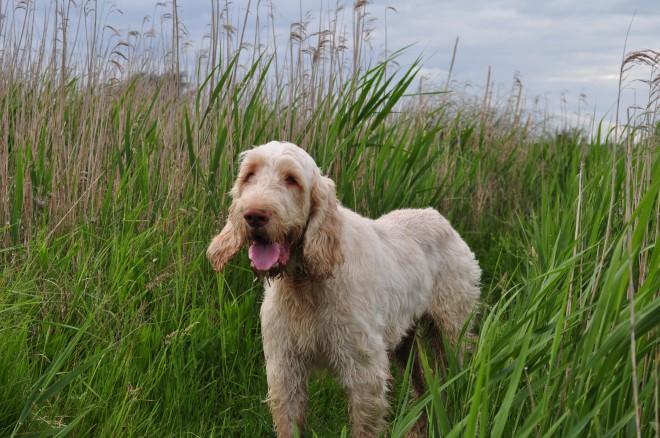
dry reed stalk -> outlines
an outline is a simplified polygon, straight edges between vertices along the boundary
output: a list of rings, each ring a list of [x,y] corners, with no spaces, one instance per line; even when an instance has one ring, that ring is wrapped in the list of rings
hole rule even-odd
[[[258,22],[261,6],[249,4],[243,16],[232,15],[229,1],[211,3],[212,17],[210,37],[206,41],[208,49],[193,63],[187,58],[190,45],[185,28],[179,17],[180,3],[172,2],[170,10],[157,3],[153,16],[146,16],[140,29],[123,32],[104,22],[114,11],[103,12],[103,3],[94,0],[78,3],[56,0],[46,11],[40,40],[35,30],[38,26],[34,3],[19,3],[25,12],[20,21],[0,20],[0,37],[11,50],[3,55],[0,95],[11,93],[18,99],[17,111],[11,112],[13,101],[5,99],[0,124],[3,135],[0,145],[0,221],[7,223],[13,172],[9,150],[9,132],[20,132],[27,145],[47,144],[48,168],[52,170],[52,188],[42,194],[26,173],[22,214],[24,224],[28,224],[35,213],[33,205],[43,205],[55,225],[61,220],[75,222],[81,214],[92,219],[97,216],[105,186],[118,188],[121,176],[111,162],[119,156],[124,166],[129,155],[140,151],[130,144],[120,144],[123,138],[139,144],[145,139],[136,136],[139,124],[152,124],[163,148],[161,155],[171,160],[175,167],[169,168],[166,160],[149,157],[147,172],[151,175],[171,175],[171,181],[158,179],[172,197],[181,192],[190,172],[186,165],[187,157],[182,147],[181,108],[194,113],[193,98],[189,86],[198,87],[202,79],[185,71],[190,65],[203,64],[201,71],[209,72],[208,89],[198,103],[202,107],[208,103],[221,75],[230,69],[225,98],[216,102],[219,109],[210,115],[237,114],[236,121],[213,120],[216,124],[225,122],[227,130],[226,164],[233,169],[236,148],[256,135],[258,126],[247,126],[237,133],[237,126],[243,125],[246,100],[235,99],[239,90],[246,96],[255,91],[254,84],[241,82],[248,65],[258,59],[257,71],[264,72],[270,55],[274,57],[274,81],[264,88],[264,99],[286,110],[288,117],[270,121],[276,137],[290,138],[304,131],[312,112],[323,106],[330,112],[335,104],[341,104],[342,92],[348,79],[358,77],[369,53],[362,48],[370,31],[365,4],[355,4],[354,17],[358,26],[350,39],[360,46],[359,54],[350,70],[345,56],[347,36],[343,21],[343,7],[337,2],[335,9],[319,16],[317,32],[308,30],[309,20],[298,22],[299,39],[292,32],[287,59],[280,69],[274,34],[270,44],[263,44],[261,32],[255,31],[250,58],[240,54],[248,45],[245,38],[249,20],[255,14]],[[194,136],[194,149],[202,166],[208,165],[211,145],[216,141],[214,131],[205,136]],[[322,137],[332,121],[326,116],[321,124],[305,134],[309,138]],[[5,16],[14,17],[10,2],[0,6]],[[282,78],[289,75],[288,96],[282,93]],[[270,12],[265,15],[275,33],[274,14]],[[154,100],[150,115],[146,116],[144,103]],[[188,85],[182,74],[196,81]],[[39,87],[29,89],[21,87],[39,83]],[[90,184],[104,174],[95,188]],[[118,146],[126,151],[118,156]],[[72,202],[78,207],[69,212]]]
[[[641,414],[639,402],[636,351],[634,299],[635,294],[634,277],[634,268],[632,238],[632,228],[631,220],[633,208],[632,180],[633,176],[632,159],[632,148],[633,136],[628,136],[626,143],[626,161],[625,184],[625,213],[624,220],[628,225],[626,235],[628,254],[630,259],[628,264],[629,274],[627,293],[627,298],[629,302],[630,338],[630,356],[632,376],[633,396],[633,401],[635,409],[635,414],[636,434],[637,438],[641,438]]]

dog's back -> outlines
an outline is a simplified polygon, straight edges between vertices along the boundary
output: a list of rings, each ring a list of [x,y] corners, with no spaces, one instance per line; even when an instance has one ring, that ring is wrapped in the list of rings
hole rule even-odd
[[[403,209],[390,212],[377,220],[375,224],[388,230],[388,235],[395,234],[405,235],[408,239],[418,244],[432,269],[434,281],[432,304],[424,311],[434,319],[452,341],[456,341],[464,324],[468,319],[480,295],[479,287],[481,271],[474,255],[462,238],[451,226],[448,220],[431,207],[426,209]]]

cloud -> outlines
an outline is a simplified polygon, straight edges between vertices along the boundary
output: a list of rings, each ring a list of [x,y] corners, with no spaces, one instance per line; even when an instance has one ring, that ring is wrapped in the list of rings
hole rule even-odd
[[[520,77],[528,96],[552,96],[555,102],[569,95],[568,107],[581,105],[579,95],[586,95],[588,101],[597,103],[597,118],[604,116],[617,98],[619,69],[626,45],[627,51],[644,48],[659,48],[660,0],[552,0],[541,2],[514,0],[442,0],[375,0],[366,7],[373,22],[372,44],[376,55],[382,55],[386,44],[389,52],[412,45],[397,61],[404,68],[421,55],[425,65],[420,74],[442,83],[448,72],[456,39],[460,41],[451,77],[461,83],[483,85],[489,71],[494,83],[510,86],[514,77]],[[262,39],[271,42],[273,29],[267,26],[269,13],[274,17],[278,48],[288,41],[291,23],[311,18],[311,28],[316,28],[319,18],[327,20],[316,2],[296,2],[273,0],[275,6],[271,12],[267,2],[259,2],[259,11],[250,11],[246,36],[250,41],[256,30],[262,33]],[[131,0],[115,0],[113,10],[107,16],[108,23],[125,32],[129,30],[145,31],[152,27],[161,32],[171,32],[171,4]],[[177,4],[190,50],[198,50],[207,43],[212,15],[211,3],[206,0],[181,0]],[[241,28],[246,11],[247,2],[237,1],[229,4],[222,17],[235,27]],[[340,24],[350,38],[353,10],[352,1],[344,6]],[[637,100],[645,92],[630,78],[626,85],[635,90]],[[324,10],[333,10],[337,4],[328,2]],[[106,3],[105,13],[111,9]]]
[[[388,46],[394,47],[417,43],[413,49],[433,54],[424,66],[431,70],[449,66],[455,38],[460,38],[454,73],[455,78],[468,82],[483,82],[489,67],[495,83],[510,84],[514,75],[519,75],[528,93],[541,96],[552,96],[555,103],[574,95],[568,105],[576,109],[585,94],[590,102],[597,102],[596,117],[603,118],[617,99],[619,71],[625,44],[629,50],[658,47],[659,35],[656,24],[660,22],[660,3],[655,0],[632,1],[616,0],[588,0],[576,3],[572,0],[555,0],[543,2],[529,2],[509,0],[492,1],[478,0],[466,2],[459,0],[434,1],[399,0],[395,7],[397,12],[388,17]],[[371,6],[377,18],[387,2],[378,0]],[[556,103],[552,109],[560,111],[560,104]]]

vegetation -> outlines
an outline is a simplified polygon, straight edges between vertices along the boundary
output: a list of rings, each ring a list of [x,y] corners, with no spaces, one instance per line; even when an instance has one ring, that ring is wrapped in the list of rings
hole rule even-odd
[[[622,62],[622,68],[650,68],[649,105],[612,129],[602,122],[592,137],[577,129],[557,131],[527,108],[520,85],[499,100],[488,89],[476,104],[467,102],[449,88],[416,90],[417,65],[397,70],[396,53],[373,63],[367,44],[371,23],[362,0],[347,11],[323,11],[314,32],[308,18],[292,25],[287,47],[278,47],[270,35],[246,36],[248,17],[270,15],[259,8],[242,18],[213,0],[211,34],[203,53],[192,54],[175,6],[124,39],[103,23],[109,12],[101,2],[54,2],[41,30],[32,2],[0,2],[0,436],[89,436],[270,436],[273,428],[264,400],[266,388],[258,315],[261,287],[241,257],[219,276],[205,259],[205,247],[222,226],[239,151],[272,139],[287,139],[305,147],[336,182],[341,203],[372,217],[399,207],[434,206],[443,212],[476,252],[484,271],[481,308],[475,318],[476,338],[462,365],[452,355],[448,372],[428,378],[429,392],[417,403],[409,398],[407,375],[397,375],[392,388],[388,435],[403,437],[424,408],[429,413],[433,436],[659,436],[659,389],[660,251],[656,245],[660,224],[660,139],[658,53],[635,51]],[[336,436],[348,429],[345,396],[331,378],[321,375],[311,384],[310,427],[317,436]],[[350,17],[352,48],[347,48],[343,16]]]

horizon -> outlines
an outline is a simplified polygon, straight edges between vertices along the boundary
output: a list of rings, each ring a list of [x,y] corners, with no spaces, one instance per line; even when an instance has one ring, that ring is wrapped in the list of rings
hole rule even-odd
[[[486,90],[505,99],[521,85],[524,102],[544,117],[552,118],[557,127],[577,126],[594,129],[601,120],[609,130],[615,124],[617,99],[620,99],[619,123],[624,125],[627,109],[648,106],[648,86],[642,82],[649,76],[645,68],[635,68],[625,74],[619,91],[619,75],[624,53],[653,48],[654,23],[660,22],[660,5],[647,0],[638,1],[631,5],[623,1],[594,2],[576,7],[564,1],[536,5],[524,5],[514,1],[479,2],[468,9],[456,0],[437,4],[430,0],[397,2],[395,8],[380,0],[366,4],[367,24],[366,41],[370,46],[372,60],[383,60],[395,51],[406,48],[395,60],[404,70],[418,58],[423,59],[417,82],[442,88],[451,72],[450,89],[470,97],[481,97]],[[334,7],[318,6],[314,9],[272,2],[251,8],[247,18],[244,1],[226,7],[225,24],[231,24],[246,35],[258,35],[275,47],[286,47],[294,23],[307,22],[310,39],[320,24],[325,27]],[[112,29],[121,42],[136,39],[160,26],[161,38],[167,39],[167,16],[171,14],[172,3],[118,1],[101,1],[99,13],[105,30]],[[191,0],[177,5],[181,29],[179,45],[181,51],[192,55],[182,71],[193,72],[201,54],[208,50],[213,6],[202,0]],[[351,48],[351,7],[344,3],[337,31],[347,38],[346,45]],[[34,5],[35,23],[45,22],[53,3],[36,1]],[[13,1],[5,4],[4,17],[20,21],[20,12],[8,13]],[[430,13],[420,16],[416,11],[429,9]],[[52,37],[52,29],[47,29],[44,38]],[[516,22],[516,28],[506,27],[510,22]]]

